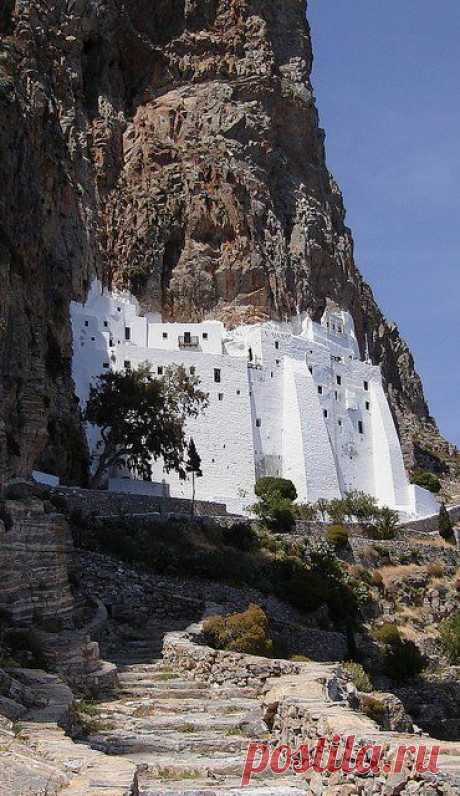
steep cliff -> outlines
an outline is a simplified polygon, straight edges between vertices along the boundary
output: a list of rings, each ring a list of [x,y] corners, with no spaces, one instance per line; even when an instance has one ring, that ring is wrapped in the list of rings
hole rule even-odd
[[[328,296],[352,312],[363,352],[367,339],[372,360],[381,364],[409,465],[428,448],[444,458],[449,451],[430,417],[411,354],[394,325],[386,322],[353,261],[353,243],[339,189],[327,169],[323,139],[310,81],[312,52],[304,0],[158,0],[153,4],[147,0],[7,0],[0,14],[0,384],[1,470],[23,473],[35,462],[74,481],[84,474],[85,455],[70,375],[71,340],[68,317],[68,299],[83,296],[95,271],[109,284],[130,286],[146,310],[160,308],[169,319],[221,318],[229,324],[281,317],[306,309],[318,319]]]

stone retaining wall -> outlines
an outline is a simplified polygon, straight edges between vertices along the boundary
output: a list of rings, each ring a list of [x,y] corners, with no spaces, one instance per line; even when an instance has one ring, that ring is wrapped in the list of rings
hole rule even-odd
[[[90,490],[67,487],[50,487],[49,491],[51,495],[61,496],[66,499],[69,510],[80,510],[86,514],[95,513],[99,515],[131,515],[157,513],[163,516],[170,514],[191,516],[191,501],[177,498],[155,497],[144,495],[129,494],[95,490]],[[226,506],[219,503],[196,501],[195,506],[195,516],[222,517],[227,516]]]

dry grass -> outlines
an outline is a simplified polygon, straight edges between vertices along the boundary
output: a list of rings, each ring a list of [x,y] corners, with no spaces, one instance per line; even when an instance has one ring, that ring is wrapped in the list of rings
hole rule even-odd
[[[395,565],[383,566],[377,570],[382,576],[385,587],[387,587],[396,581],[403,581],[412,576],[426,574],[426,567],[413,564],[408,565]]]

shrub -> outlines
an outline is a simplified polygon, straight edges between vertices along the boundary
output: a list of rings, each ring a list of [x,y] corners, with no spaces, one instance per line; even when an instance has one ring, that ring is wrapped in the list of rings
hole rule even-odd
[[[375,570],[372,574],[371,581],[372,585],[379,589],[379,590],[383,590],[384,588],[384,581],[383,577],[381,573]]]
[[[350,574],[352,578],[358,581],[361,581],[367,584],[372,584],[372,577],[370,573],[364,566],[358,564],[350,567]]]
[[[379,539],[384,540],[391,540],[395,538],[396,533],[399,523],[399,514],[387,507],[382,507],[376,516],[376,523],[375,525]]]
[[[385,703],[371,696],[370,696],[363,699],[362,707],[364,714],[381,726],[383,725],[386,715],[386,708]]]
[[[265,477],[258,480],[255,487],[255,494],[259,497],[263,498],[269,495],[277,494],[281,497],[294,502],[297,498],[297,491],[293,482],[287,479],[272,477]]]
[[[245,552],[249,552],[256,549],[260,548],[260,541],[258,536],[250,524],[246,523],[235,523],[233,526],[223,529],[223,540],[225,544]]]
[[[346,514],[347,515],[361,522],[366,523],[372,522],[379,511],[375,498],[361,491],[352,491],[347,494],[344,503]]]
[[[378,641],[386,645],[391,646],[398,644],[401,642],[400,632],[396,624],[386,622],[382,625],[374,629],[374,638]]]
[[[439,515],[438,523],[439,533],[443,539],[448,540],[452,538],[453,534],[453,526],[451,518],[444,503],[442,503],[440,508]]]
[[[317,520],[318,516],[318,511],[315,505],[307,503],[305,504],[296,504],[294,507],[294,512],[297,519],[306,522],[313,522]]]
[[[251,604],[245,612],[233,614],[225,617],[219,616],[212,617],[204,622],[204,633],[209,644],[217,649],[226,650],[255,655],[271,657],[273,650],[273,643],[269,636],[269,622],[266,614],[259,606]]]
[[[333,525],[328,528],[326,534],[326,540],[336,548],[341,548],[347,546],[349,542],[349,535],[346,529],[339,525]]]
[[[441,483],[439,479],[432,473],[427,471],[417,470],[412,475],[411,482],[430,491],[435,494],[439,493],[441,489]]]
[[[441,623],[440,634],[441,645],[446,656],[452,664],[460,664],[460,610],[453,615]]]
[[[373,685],[369,676],[366,672],[361,664],[353,661],[348,661],[343,664],[343,669],[347,672],[358,691],[366,693],[373,691]]]
[[[433,578],[441,578],[444,574],[444,567],[441,563],[433,562],[428,565],[427,570],[429,576]]]
[[[290,532],[295,525],[295,519],[293,503],[290,499],[282,497],[277,491],[266,495],[253,508],[254,513],[259,516],[265,526],[273,531],[281,533]]]
[[[392,645],[387,651],[385,655],[384,662],[385,673],[393,680],[397,682],[403,682],[418,676],[422,672],[425,667],[425,660],[416,645],[411,641],[399,641],[399,643]]]
[[[339,524],[345,522],[347,518],[347,510],[346,501],[339,499],[334,499],[329,501],[327,511],[330,518],[334,523]]]

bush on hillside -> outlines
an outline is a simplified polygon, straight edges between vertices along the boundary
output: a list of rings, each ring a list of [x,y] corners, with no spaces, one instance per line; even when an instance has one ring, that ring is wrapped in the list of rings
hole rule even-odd
[[[274,532],[281,533],[288,533],[295,527],[295,521],[294,506],[291,500],[283,497],[277,492],[270,492],[263,496],[260,500],[252,509],[262,522],[264,526]]]
[[[297,504],[293,507],[296,518],[301,521],[308,522],[315,522],[318,518],[318,510],[316,505],[307,503],[305,504]]]
[[[401,640],[387,649],[384,660],[384,667],[386,675],[396,682],[404,682],[416,677],[422,672],[425,667],[425,660],[414,642]]]
[[[399,644],[401,641],[401,635],[398,626],[389,622],[385,622],[384,624],[376,628],[375,629],[373,635],[376,640],[386,645],[391,646]]]
[[[375,571],[372,573],[371,582],[372,585],[380,590],[384,590],[384,580],[382,575],[379,571]]]
[[[373,689],[372,681],[362,665],[354,661],[348,661],[343,664],[344,670],[348,673],[353,683],[358,691],[365,693],[371,692]]]
[[[348,545],[349,541],[349,535],[346,529],[339,525],[333,525],[328,528],[326,532],[326,540],[336,548],[342,548]]]
[[[442,503],[440,509],[439,514],[438,525],[439,533],[443,539],[447,540],[452,539],[453,535],[453,526],[451,518],[444,503]]]
[[[204,624],[204,632],[207,642],[216,649],[230,651],[267,657],[271,657],[273,652],[273,643],[269,636],[269,625],[268,618],[263,609],[252,603],[245,612],[232,614],[227,616],[214,616],[206,620]]]
[[[387,712],[385,703],[371,696],[363,698],[362,707],[363,713],[382,727],[384,724]]]
[[[258,480],[255,487],[255,494],[259,497],[263,498],[269,495],[277,494],[282,498],[284,498],[293,502],[297,499],[297,491],[294,484],[291,480],[277,477],[265,477]]]
[[[249,523],[239,522],[223,530],[223,540],[225,544],[245,552],[249,552],[260,548],[260,541],[257,534]]]
[[[435,494],[439,493],[441,489],[441,483],[439,479],[432,473],[428,471],[416,470],[412,475],[411,482],[430,491]]]
[[[444,574],[444,567],[442,563],[436,562],[431,562],[427,567],[427,572],[430,577],[435,578],[441,578]]]
[[[450,662],[455,665],[460,664],[460,609],[452,616],[442,622],[440,629],[440,639],[443,650]]]

